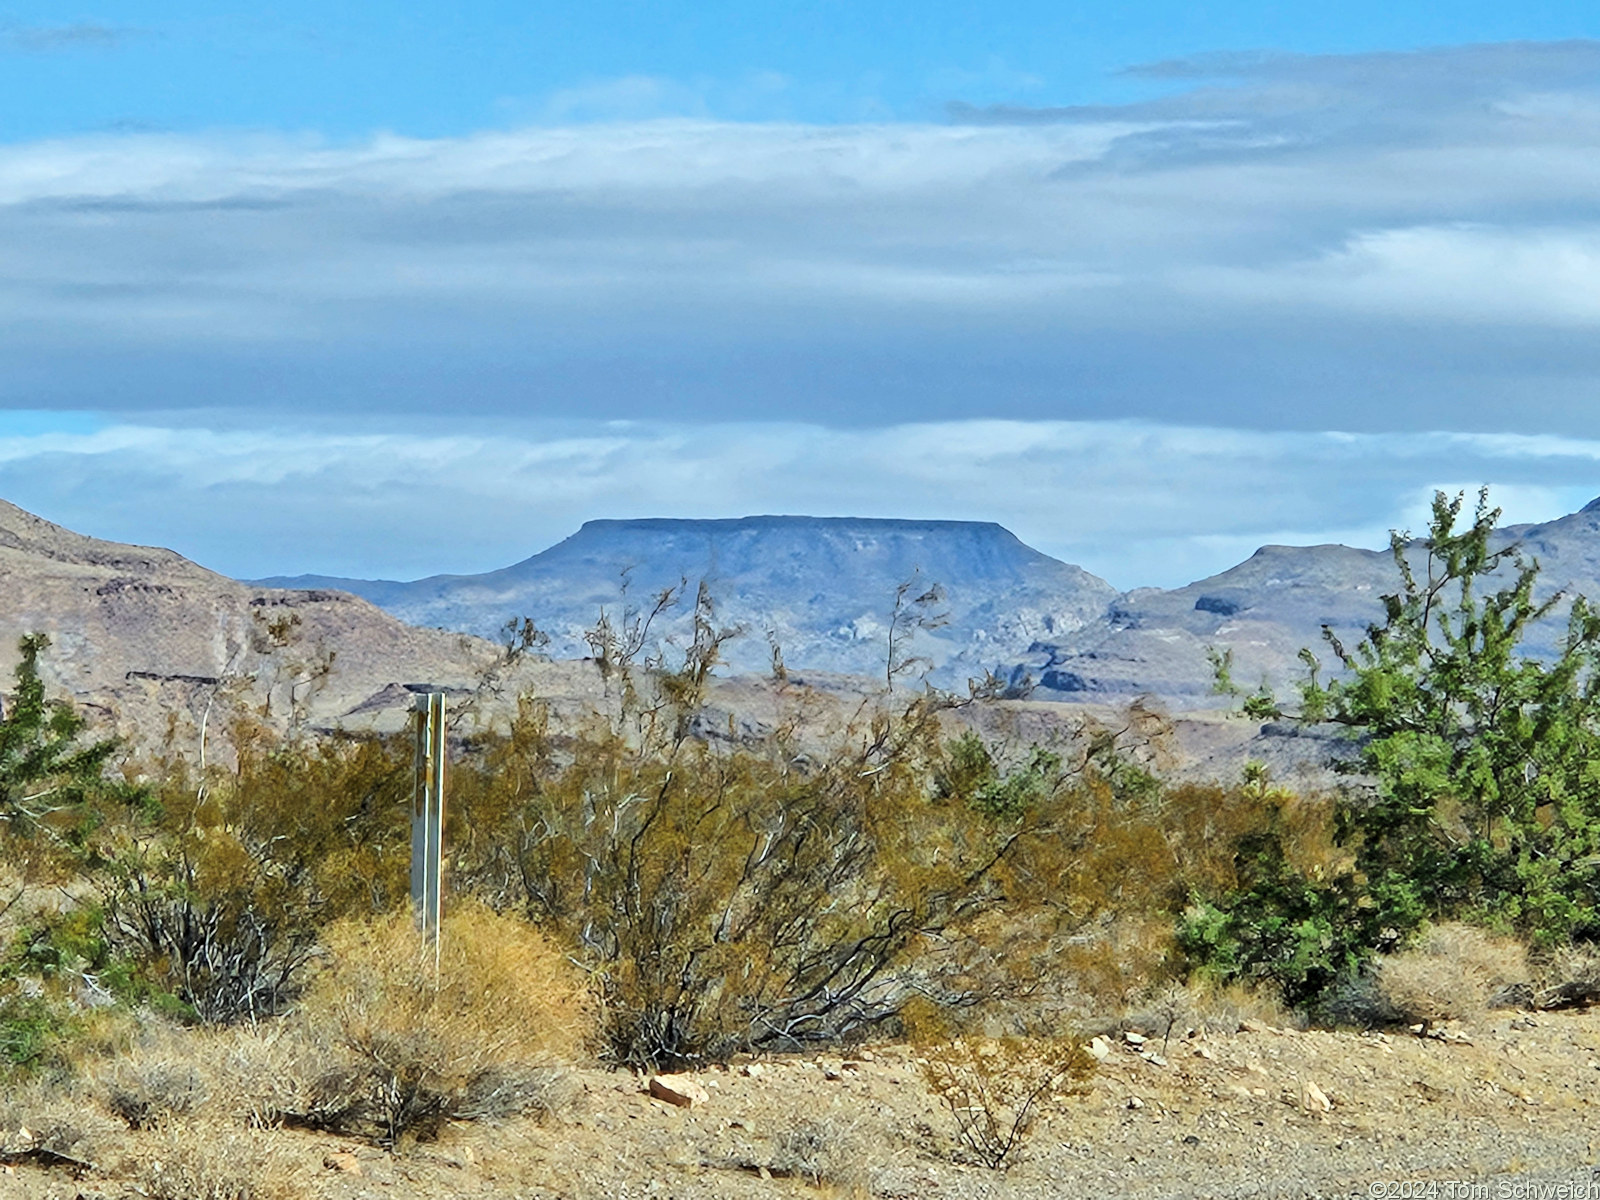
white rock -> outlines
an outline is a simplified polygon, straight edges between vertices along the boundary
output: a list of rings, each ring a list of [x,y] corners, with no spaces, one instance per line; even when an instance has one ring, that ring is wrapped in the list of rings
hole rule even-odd
[[[1319,1111],[1325,1113],[1331,1111],[1332,1105],[1329,1099],[1314,1082],[1308,1080],[1303,1082],[1301,1090],[1301,1105],[1308,1111],[1315,1112]]]

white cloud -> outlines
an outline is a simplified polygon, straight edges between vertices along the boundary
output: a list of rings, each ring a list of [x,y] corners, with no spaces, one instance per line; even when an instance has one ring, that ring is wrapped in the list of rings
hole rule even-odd
[[[1312,261],[1254,270],[1216,269],[1197,272],[1191,284],[1197,294],[1334,307],[1419,321],[1446,320],[1506,326],[1591,326],[1600,322],[1600,224],[1561,229],[1466,226],[1423,226],[1361,233]]]
[[[694,112],[697,84],[638,79],[527,103],[528,128],[435,140],[383,136],[347,145],[279,135],[105,136],[0,146],[0,405],[113,414],[99,430],[17,436],[0,443],[0,493],[106,536],[168,541],[236,574],[301,569],[393,574],[489,568],[539,549],[589,517],[784,511],[988,518],[1122,583],[1175,582],[1225,566],[1257,540],[1381,540],[1388,525],[1410,523],[1435,482],[1484,479],[1507,485],[1517,519],[1554,515],[1595,493],[1600,301],[1600,130],[1595,83],[1600,43],[1349,56],[1226,56],[1145,71],[1194,88],[1145,103],[1088,110],[964,109],[951,124],[801,125],[634,117],[653,111]],[[971,88],[1006,87],[1002,63]],[[781,93],[781,78],[739,84]]]
[[[202,562],[237,575],[314,572],[400,576],[494,568],[541,550],[591,518],[654,515],[717,518],[763,512],[997,520],[1035,546],[1101,573],[1121,586],[1182,583],[1227,567],[1263,543],[1343,541],[1378,546],[1391,526],[1420,526],[1432,488],[1493,483],[1510,522],[1547,519],[1576,508],[1600,491],[1600,442],[1555,438],[1271,433],[1122,423],[965,421],[846,431],[807,424],[640,425],[615,422],[440,436],[425,431],[217,429],[121,424],[84,432],[29,432],[0,437],[0,495],[85,532],[118,539],[170,544]]]

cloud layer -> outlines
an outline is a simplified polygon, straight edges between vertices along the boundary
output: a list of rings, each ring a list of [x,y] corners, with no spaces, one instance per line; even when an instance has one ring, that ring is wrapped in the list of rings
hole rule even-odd
[[[9,363],[0,403],[55,408],[418,411],[576,418],[747,420],[794,414],[825,422],[878,424],[984,415],[1025,419],[1134,418],[1263,427],[1546,429],[1600,434],[1600,307],[1592,284],[1600,254],[1600,42],[1336,57],[1220,56],[1141,68],[1177,90],[1159,101],[1086,109],[961,108],[949,125],[806,126],[681,120],[516,130],[434,141],[381,136],[353,146],[282,137],[106,136],[0,147],[0,349]]]
[[[1342,542],[1381,547],[1390,527],[1422,527],[1432,487],[1468,488],[1491,480],[1510,521],[1542,520],[1573,510],[1600,493],[1600,441],[1545,436],[1446,434],[1363,435],[1245,431],[1100,422],[1022,422],[989,420],[843,430],[802,423],[681,425],[592,422],[558,427],[506,426],[451,435],[420,428],[385,432],[365,427],[272,430],[117,424],[94,430],[19,433],[0,438],[0,494],[64,524],[107,538],[167,544],[216,569],[246,577],[301,571],[396,577],[490,569],[542,550],[593,517],[715,517],[770,513],[996,520],[1047,552],[1088,567],[1122,587],[1180,584],[1230,566],[1266,542]]]
[[[38,416],[0,441],[0,494],[91,533],[167,543],[240,576],[301,570],[396,575],[494,567],[542,548],[590,517],[794,512],[990,519],[1123,585],[1180,583],[1226,566],[1267,540],[1380,542],[1390,525],[1418,524],[1429,488],[1493,481],[1518,519],[1553,517],[1600,493],[1600,42],[1343,56],[1227,55],[1151,64],[1134,72],[1168,94],[1136,104],[1082,108],[953,107],[947,123],[821,126],[680,119],[559,126],[575,116],[648,110],[664,84],[633,78],[551,98],[526,127],[434,141],[383,136],[348,145],[279,135],[99,136],[0,147],[0,407],[108,414],[97,428],[50,432],[62,419]],[[98,27],[65,26],[7,37],[93,45]]]

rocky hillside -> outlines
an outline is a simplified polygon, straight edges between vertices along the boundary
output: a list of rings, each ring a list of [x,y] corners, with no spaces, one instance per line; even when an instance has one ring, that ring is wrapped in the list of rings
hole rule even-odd
[[[717,604],[719,623],[742,627],[748,634],[728,647],[728,659],[737,669],[760,670],[770,663],[769,637],[780,645],[788,664],[810,670],[881,676],[885,669],[890,624],[898,585],[915,580],[914,597],[938,582],[945,598],[927,609],[946,618],[941,626],[918,635],[911,650],[935,663],[935,677],[959,686],[965,676],[1018,660],[1032,645],[1066,637],[1100,620],[1116,589],[1086,571],[1037,552],[995,523],[760,516],[731,520],[591,521],[562,543],[508,568],[475,576],[437,576],[409,583],[308,576],[260,581],[278,586],[340,588],[362,596],[408,622],[494,636],[509,618],[528,617],[553,637],[549,652],[560,658],[588,653],[583,635],[604,611],[617,623],[629,609],[648,609],[656,593],[687,581],[687,600],[655,627],[668,638],[683,639],[695,589],[704,580]]]
[[[1302,674],[1297,652],[1308,645],[1326,659],[1321,630],[1326,624],[1348,642],[1358,638],[1369,623],[1382,620],[1381,596],[1399,589],[1399,575],[1391,553],[1324,544],[1310,547],[1267,546],[1231,569],[1176,590],[1140,589],[1121,595],[1101,619],[1069,638],[1041,639],[1023,663],[1042,684],[1041,697],[1110,701],[1152,692],[1179,709],[1219,704],[1212,690],[1213,674],[1206,652],[1209,646],[1233,650],[1235,683],[1250,690],[1263,680],[1281,689]],[[1541,565],[1540,592],[1600,597],[1600,503],[1598,499],[1579,512],[1545,523],[1506,527],[1495,535],[1500,546],[1517,545]],[[1567,606],[1563,603],[1535,630],[1528,646],[1536,652],[1550,653],[1566,629]],[[1426,552],[1420,544],[1411,556],[1418,574],[1426,571]]]
[[[53,693],[70,695],[103,727],[115,728],[147,749],[170,739],[179,750],[194,752],[202,718],[218,729],[245,712],[281,730],[292,725],[398,726],[414,689],[431,685],[468,688],[495,655],[495,648],[474,638],[409,627],[361,598],[335,591],[274,589],[242,584],[200,567],[172,551],[86,538],[0,501],[0,668],[9,680],[20,635],[45,632],[53,642],[41,665]]]

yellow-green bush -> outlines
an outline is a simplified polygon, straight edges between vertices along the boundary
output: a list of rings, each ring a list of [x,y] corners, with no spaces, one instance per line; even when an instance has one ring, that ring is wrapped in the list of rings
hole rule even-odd
[[[309,987],[299,1020],[310,1045],[326,1055],[327,1069],[309,1080],[305,1117],[313,1123],[363,1134],[390,1146],[406,1135],[431,1136],[447,1119],[489,1117],[549,1105],[555,1070],[578,1055],[593,1027],[592,1003],[581,976],[550,939],[517,918],[465,904],[443,921],[437,964],[405,913],[337,924],[325,932],[329,963]]]

